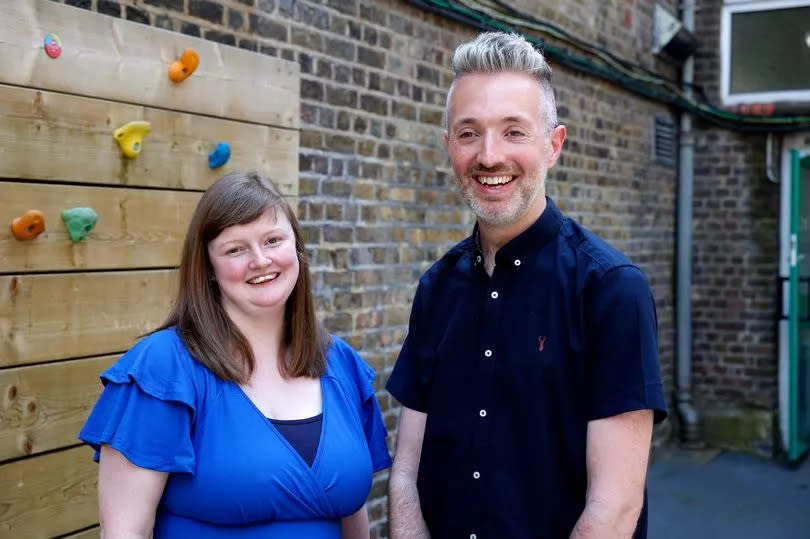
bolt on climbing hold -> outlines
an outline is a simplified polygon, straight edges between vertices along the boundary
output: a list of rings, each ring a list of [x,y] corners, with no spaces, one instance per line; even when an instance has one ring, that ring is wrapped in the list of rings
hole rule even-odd
[[[51,58],[56,59],[61,55],[62,51],[62,44],[60,39],[57,34],[53,33],[49,33],[44,40],[44,48],[47,55]]]
[[[208,159],[209,161],[209,167],[212,169],[218,168],[226,164],[229,159],[231,154],[231,150],[228,144],[224,142],[220,142],[213,151],[209,153]]]
[[[35,238],[45,230],[45,225],[44,214],[38,210],[31,209],[27,211],[21,216],[13,220],[11,225],[12,233],[17,240],[24,241],[31,240]]]
[[[96,224],[98,218],[97,214],[92,208],[86,207],[79,207],[63,210],[61,215],[64,223],[68,231],[71,241],[75,243],[82,241],[92,231]]]
[[[114,138],[118,143],[122,151],[126,157],[133,158],[137,156],[140,152],[142,147],[143,138],[151,132],[151,123],[144,121],[134,121],[127,123],[115,130],[113,134]]]
[[[192,48],[186,48],[179,59],[171,64],[169,68],[169,78],[174,82],[181,82],[190,76],[195,71],[199,64],[199,54]]]

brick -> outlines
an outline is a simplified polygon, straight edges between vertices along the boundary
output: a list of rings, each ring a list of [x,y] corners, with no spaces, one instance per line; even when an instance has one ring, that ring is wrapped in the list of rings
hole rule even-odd
[[[309,79],[302,78],[300,82],[301,92],[301,97],[307,99],[322,100],[324,96],[324,87],[322,83]]]
[[[66,0],[64,4],[71,6],[84,9],[91,9],[91,0]]]
[[[206,39],[227,45],[235,45],[236,41],[235,37],[233,34],[221,32],[216,30],[205,30],[205,39]]]
[[[164,14],[154,16],[154,26],[163,29],[172,31],[174,28],[174,23],[173,19],[169,16]]]
[[[323,37],[321,33],[314,32],[308,29],[292,26],[290,33],[290,42],[295,45],[317,51],[322,51],[324,47]]]
[[[354,140],[348,136],[328,134],[325,137],[325,141],[326,147],[333,151],[341,153],[352,153],[355,149]]]
[[[337,129],[346,131],[349,130],[351,122],[350,117],[348,112],[344,111],[339,111],[337,115],[336,125]]]
[[[439,73],[436,69],[428,67],[422,64],[418,64],[416,76],[419,81],[423,82],[427,82],[437,86],[440,84],[440,78]]]
[[[328,54],[345,60],[354,61],[356,48],[354,44],[345,40],[330,38],[325,38],[326,46],[326,50],[322,51]]]
[[[357,91],[336,87],[326,87],[326,99],[329,104],[337,106],[356,107],[357,103]]]
[[[306,24],[310,24],[320,30],[330,30],[330,17],[327,11],[316,7],[299,2],[296,6],[295,20]]]
[[[376,114],[384,116],[388,114],[388,103],[386,99],[368,94],[364,94],[360,96],[360,106],[363,110],[373,114]]]
[[[196,24],[186,22],[182,22],[181,25],[180,31],[184,34],[196,37],[201,37],[201,31],[200,27]]]
[[[275,0],[257,0],[256,6],[258,10],[262,11],[266,13],[271,13],[275,10],[276,4]]]
[[[356,0],[326,0],[326,5],[331,8],[341,12],[348,15],[356,15],[357,11],[357,5]]]
[[[239,48],[256,52],[258,49],[258,45],[255,41],[248,39],[243,39],[239,38],[238,45]]]
[[[285,25],[278,23],[271,19],[254,14],[250,14],[249,18],[251,31],[262,37],[268,38],[284,42],[288,41],[288,31]]]
[[[357,61],[362,64],[381,69],[385,67],[385,61],[386,55],[382,52],[373,50],[366,47],[361,46],[357,48]]]
[[[97,11],[102,14],[117,17],[121,17],[121,6],[118,2],[111,0],[98,0],[97,5]]]
[[[148,25],[150,24],[149,14],[143,9],[133,6],[126,6],[125,13],[127,21],[128,20],[135,22]]]
[[[223,20],[224,7],[221,5],[209,0],[189,0],[188,8],[190,15],[201,18],[216,24],[221,24]]]
[[[243,28],[245,20],[244,15],[240,12],[233,9],[228,9],[228,26],[233,30],[240,30]]]

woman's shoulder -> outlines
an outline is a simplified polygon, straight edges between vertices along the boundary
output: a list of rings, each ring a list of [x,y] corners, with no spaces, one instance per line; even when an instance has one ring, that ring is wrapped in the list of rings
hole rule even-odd
[[[375,377],[375,372],[347,342],[340,338],[332,335],[327,354],[327,374],[332,373],[336,378],[348,381],[357,387],[367,387],[372,383]]]
[[[112,366],[101,374],[103,382],[124,383],[136,383],[143,389],[154,396],[166,400],[176,400],[191,404],[201,382],[209,371],[192,357],[179,335],[175,327],[170,327],[152,333],[142,338]]]

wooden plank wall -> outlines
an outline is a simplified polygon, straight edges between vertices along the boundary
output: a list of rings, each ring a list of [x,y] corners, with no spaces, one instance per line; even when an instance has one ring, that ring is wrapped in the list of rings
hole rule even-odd
[[[297,64],[41,0],[4,0],[0,8],[0,206],[0,537],[98,537],[96,485],[97,468],[90,449],[79,444],[76,436],[101,390],[98,375],[132,345],[136,337],[159,323],[166,316],[176,286],[176,267],[187,224],[202,191],[219,176],[234,170],[259,170],[275,181],[289,197],[297,197],[298,161],[299,78]],[[153,127],[138,158],[123,158],[111,134],[116,127],[133,120],[148,120]],[[60,219],[63,208],[91,206],[99,215],[97,226],[82,243],[72,243]],[[47,230],[33,241],[19,242],[11,236],[10,222],[29,209],[40,209],[45,215]],[[167,68],[187,46],[200,52],[200,68],[182,84],[169,82]],[[230,142],[233,156],[225,167],[213,171],[208,168],[207,155],[220,140]],[[58,59],[48,58],[42,47],[44,36],[55,31],[62,39],[63,53]]]

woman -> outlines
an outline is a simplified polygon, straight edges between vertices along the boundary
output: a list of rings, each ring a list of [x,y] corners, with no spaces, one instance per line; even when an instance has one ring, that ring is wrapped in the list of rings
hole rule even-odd
[[[159,537],[232,538],[369,538],[369,526],[365,505],[374,472],[391,466],[385,440],[386,432],[371,383],[375,374],[346,343],[327,334],[316,322],[307,261],[298,223],[288,203],[270,181],[256,174],[234,173],[213,184],[201,198],[188,229],[179,271],[179,291],[171,315],[159,329],[144,338],[101,376],[105,388],[79,437],[97,450],[101,528],[104,537]]]

